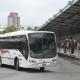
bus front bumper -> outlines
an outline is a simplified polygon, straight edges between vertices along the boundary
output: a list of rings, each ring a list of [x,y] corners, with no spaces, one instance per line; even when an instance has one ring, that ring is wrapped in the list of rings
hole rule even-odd
[[[26,68],[34,68],[39,69],[41,67],[55,67],[56,66],[56,62],[54,63],[29,63],[31,62],[28,63],[21,67]]]

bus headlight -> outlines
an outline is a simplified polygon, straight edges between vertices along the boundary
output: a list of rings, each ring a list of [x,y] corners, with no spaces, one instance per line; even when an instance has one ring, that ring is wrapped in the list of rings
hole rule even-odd
[[[34,60],[29,60],[30,63],[36,63],[36,61]]]
[[[55,62],[56,60],[57,59],[52,59],[52,62]]]

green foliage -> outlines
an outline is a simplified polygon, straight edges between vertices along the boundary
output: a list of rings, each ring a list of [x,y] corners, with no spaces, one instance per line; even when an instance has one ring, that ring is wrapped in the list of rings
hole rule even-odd
[[[27,30],[34,30],[30,27],[28,27]]]
[[[27,30],[31,30],[36,31],[38,30],[38,27],[34,26],[36,27],[27,27]]]
[[[0,30],[0,35],[2,33]]]
[[[36,32],[39,28],[35,26],[34,29]]]
[[[3,33],[6,33],[16,31],[18,29],[16,27],[12,25],[13,26],[9,26],[4,29]]]

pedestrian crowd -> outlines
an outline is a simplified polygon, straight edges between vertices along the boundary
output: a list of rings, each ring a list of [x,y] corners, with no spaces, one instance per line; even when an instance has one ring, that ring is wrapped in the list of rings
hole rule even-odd
[[[66,38],[68,39],[58,41],[58,49],[59,53],[63,48],[64,53],[70,52],[68,53],[73,54],[74,54],[76,50],[78,54],[79,52],[80,54],[79,50],[80,52],[80,41],[71,37],[72,38]]]

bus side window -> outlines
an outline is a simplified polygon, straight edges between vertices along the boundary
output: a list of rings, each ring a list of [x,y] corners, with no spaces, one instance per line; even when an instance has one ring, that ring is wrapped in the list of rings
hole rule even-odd
[[[26,59],[28,58],[28,41],[26,35],[19,35],[17,36],[12,36],[12,39],[19,40],[20,42],[20,46],[15,46],[19,48],[19,50]]]
[[[21,49],[21,52],[26,59],[28,58],[28,41],[26,36],[24,35],[20,35],[19,37],[18,35],[18,39],[20,39],[21,43],[21,47],[20,45]]]

